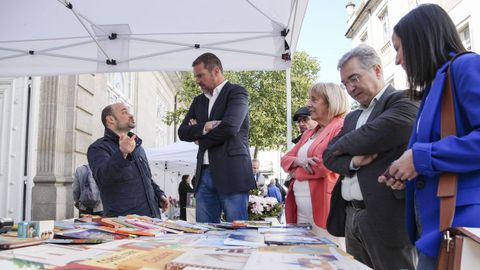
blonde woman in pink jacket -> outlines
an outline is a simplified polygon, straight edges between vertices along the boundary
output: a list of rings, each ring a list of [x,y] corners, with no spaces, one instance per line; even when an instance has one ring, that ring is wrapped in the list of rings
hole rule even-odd
[[[322,158],[323,153],[329,143],[340,131],[343,125],[343,118],[349,110],[348,101],[345,92],[339,85],[332,83],[317,83],[311,87],[308,93],[309,97],[308,106],[311,118],[318,123],[316,128],[304,132],[299,142],[287,153],[281,158],[281,165],[285,172],[293,174],[295,179],[290,184],[286,200],[286,219],[287,223],[311,223],[315,229],[321,228],[325,229],[330,203],[331,192],[337,180],[339,175],[331,171],[324,166]]]

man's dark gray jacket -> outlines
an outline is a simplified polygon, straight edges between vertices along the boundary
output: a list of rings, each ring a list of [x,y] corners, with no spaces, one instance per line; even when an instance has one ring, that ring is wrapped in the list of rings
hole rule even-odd
[[[101,196],[104,209],[104,215],[108,217],[121,216],[129,214],[136,214],[160,218],[159,200],[164,193],[153,180],[147,159],[142,145],[142,140],[137,137],[135,150],[124,159],[119,147],[119,136],[106,127],[104,137],[97,140],[89,147],[87,155],[89,165],[100,191]],[[129,133],[130,137],[134,133]]]

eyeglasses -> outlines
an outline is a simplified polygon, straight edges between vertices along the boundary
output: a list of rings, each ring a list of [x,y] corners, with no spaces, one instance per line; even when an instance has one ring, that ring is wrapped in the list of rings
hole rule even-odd
[[[346,88],[350,87],[348,86],[353,86],[360,82],[361,76],[362,75],[356,74],[355,74],[350,77],[345,80],[347,81],[342,82],[342,85]]]

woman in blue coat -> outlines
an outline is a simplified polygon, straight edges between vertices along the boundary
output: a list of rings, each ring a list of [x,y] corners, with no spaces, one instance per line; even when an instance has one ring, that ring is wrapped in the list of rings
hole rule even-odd
[[[379,178],[379,182],[385,182],[394,189],[402,189],[406,187],[407,219],[407,226],[410,238],[415,244],[419,252],[419,260],[418,269],[434,269],[442,235],[439,229],[439,201],[437,194],[439,175],[445,172],[451,172],[458,175],[458,184],[455,215],[452,226],[480,227],[480,56],[472,53],[460,56],[450,63],[454,55],[465,51],[454,24],[446,12],[439,5],[427,4],[415,8],[402,18],[394,28],[392,39],[393,47],[397,51],[396,64],[402,66],[406,71],[412,97],[422,101],[407,151],[397,160],[392,163],[389,172],[393,178],[387,179],[383,176]],[[449,64],[450,65],[457,135],[440,138],[440,113],[442,94]],[[404,183],[393,179],[409,180]]]

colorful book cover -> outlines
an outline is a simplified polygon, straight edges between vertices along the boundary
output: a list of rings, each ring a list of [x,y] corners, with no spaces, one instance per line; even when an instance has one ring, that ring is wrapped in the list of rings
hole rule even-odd
[[[109,241],[128,238],[126,237],[128,236],[113,233],[96,229],[77,229],[79,230],[74,230],[58,232],[55,235],[56,238],[64,238],[85,239],[100,239],[105,241]]]
[[[175,224],[184,227],[186,227],[200,230],[205,232],[209,230],[210,229],[204,226],[199,225],[190,223],[186,221],[180,220],[174,220]]]
[[[49,244],[40,245],[27,247],[5,251],[16,258],[34,262],[52,265],[57,266],[63,266],[69,263],[88,259],[100,256],[106,253],[105,251],[92,249],[86,249],[85,247],[76,245],[77,246],[59,245]]]
[[[125,249],[108,255],[102,256],[85,261],[77,262],[78,264],[83,265],[95,267],[101,267],[107,269],[117,269],[120,263],[131,260],[135,257],[142,254],[147,254],[147,251],[129,249]]]
[[[43,241],[39,239],[27,238],[22,238],[4,237],[0,237],[0,249],[10,249],[35,245],[40,245]]]
[[[257,221],[251,220],[253,221],[247,220],[234,220],[232,223],[232,227],[235,228],[256,228],[271,227],[272,223],[268,221]]]
[[[312,235],[310,230],[304,228],[290,227],[272,227],[270,228],[259,228],[258,231],[259,233],[264,234],[268,233],[269,234],[279,234],[298,235],[303,235],[305,236]]]
[[[337,245],[325,237],[306,236],[300,235],[281,234],[275,233],[269,233],[265,233],[265,244],[286,245],[303,245],[307,244],[311,245],[315,244],[326,245]]]
[[[127,234],[139,236],[149,236],[154,237],[162,235],[166,233],[165,230],[146,229],[140,230],[142,229],[124,228],[121,228],[117,229],[117,232]]]
[[[250,255],[251,254],[245,254],[231,253],[222,251],[218,251],[205,249],[197,249],[186,252],[174,259],[169,263],[167,265],[166,270],[179,270],[184,269],[188,267],[195,267],[212,269],[227,270],[237,270],[243,269]],[[271,269],[270,267],[265,269]]]
[[[206,232],[204,229],[191,226],[185,226],[185,224],[177,223],[173,221],[167,220],[163,222],[162,226],[163,226],[167,228],[179,231],[187,232],[188,233],[192,233],[201,234]]]
[[[225,245],[230,246],[240,246],[257,247],[261,247],[265,246],[264,237],[263,235],[259,234],[254,235],[248,234],[230,234],[226,240],[224,242]]]
[[[118,270],[135,270],[143,268],[154,269],[165,269],[166,265],[174,259],[184,253],[181,251],[176,250],[161,248],[157,248],[147,253],[136,256],[131,258],[127,261],[122,262],[118,264]]]
[[[48,269],[48,264],[38,263],[30,261],[17,258],[6,258],[0,257],[0,269],[10,270],[11,269],[33,270],[36,269]]]
[[[343,270],[356,269],[354,268],[347,268],[351,265],[345,265],[333,255],[317,256],[306,254],[279,253],[275,252],[266,252],[254,251],[251,255],[245,265],[245,269],[253,270],[276,269],[287,269],[292,270],[313,269],[338,270]]]
[[[121,228],[126,227],[122,224],[118,223],[111,218],[102,218],[96,221],[98,222],[98,223],[104,226],[115,228]]]

